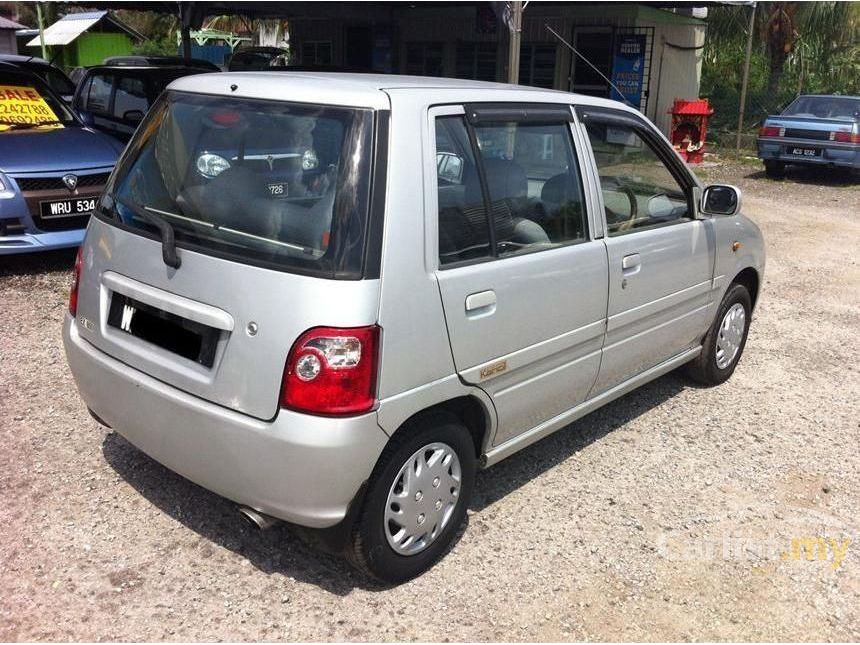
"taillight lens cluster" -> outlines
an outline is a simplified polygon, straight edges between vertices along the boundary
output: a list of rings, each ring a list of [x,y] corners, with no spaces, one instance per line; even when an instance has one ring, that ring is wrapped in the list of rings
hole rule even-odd
[[[762,126],[759,132],[759,136],[764,137],[780,137],[784,136],[785,132],[785,128],[773,126]]]
[[[831,140],[838,142],[847,143],[853,143],[855,144],[860,143],[860,134],[844,131],[838,131],[834,132],[831,132]]]
[[[322,415],[342,416],[363,413],[372,409],[376,400],[376,377],[378,365],[379,337],[379,326],[370,326],[358,328],[317,327],[305,332],[294,344],[287,359],[281,396],[281,406],[288,409]]]
[[[78,300],[78,294],[82,269],[82,247],[79,246],[74,266],[73,278],[70,290],[68,308],[70,314],[74,317],[76,315]]]

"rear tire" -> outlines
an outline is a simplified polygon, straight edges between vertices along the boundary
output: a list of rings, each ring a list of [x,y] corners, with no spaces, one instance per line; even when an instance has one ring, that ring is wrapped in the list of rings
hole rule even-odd
[[[747,338],[751,320],[752,304],[750,295],[746,287],[734,282],[729,288],[721,303],[711,327],[704,339],[702,353],[687,365],[687,373],[694,380],[705,385],[712,386],[723,383],[732,375],[743,352]]]
[[[381,456],[371,477],[360,515],[353,528],[351,548],[347,551],[348,559],[360,570],[381,581],[395,584],[405,582],[432,567],[447,551],[463,522],[473,489],[476,470],[475,448],[469,430],[452,416],[435,414],[413,420],[396,434]]]
[[[772,179],[780,179],[785,177],[785,163],[774,161],[765,161],[764,164],[765,172],[766,176]]]

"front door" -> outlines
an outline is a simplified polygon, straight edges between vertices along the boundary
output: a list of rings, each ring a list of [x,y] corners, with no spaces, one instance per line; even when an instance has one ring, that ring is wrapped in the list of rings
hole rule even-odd
[[[436,271],[456,369],[463,380],[481,387],[494,399],[499,427],[492,445],[498,445],[583,402],[598,376],[607,304],[607,262],[604,242],[593,238],[583,184],[581,158],[574,143],[569,106],[562,105],[501,107],[497,104],[487,109],[477,106],[436,108],[430,112],[436,146],[427,162],[435,162],[437,186],[428,221],[438,266]]]
[[[699,344],[708,324],[715,251],[713,230],[710,221],[696,219],[693,197],[694,181],[670,147],[637,117],[613,110],[578,110],[589,141],[600,180],[607,235],[605,240],[609,265],[609,308],[603,360],[594,394],[598,394]]]

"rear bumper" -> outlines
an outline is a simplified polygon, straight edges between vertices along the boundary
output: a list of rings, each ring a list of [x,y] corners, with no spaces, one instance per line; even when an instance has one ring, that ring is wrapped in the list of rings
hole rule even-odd
[[[82,228],[67,231],[36,233],[26,233],[15,235],[0,236],[0,256],[77,247],[82,243],[86,229]]]
[[[795,143],[775,142],[759,139],[757,143],[758,149],[758,157],[764,161],[775,161],[783,163],[822,166],[829,166],[853,168],[860,168],[860,146],[845,146],[837,147],[832,145],[828,146],[825,142],[817,141],[804,143],[800,142]],[[804,157],[786,153],[787,149],[792,147],[821,149],[821,154],[814,157]]]
[[[67,357],[82,398],[95,414],[146,454],[188,479],[227,498],[292,523],[313,528],[327,528],[344,520],[350,503],[369,476],[388,439],[377,423],[376,413],[341,419],[317,417],[281,410],[275,419],[267,423],[207,402],[150,377],[108,356],[79,336],[76,322],[67,314],[63,334]]]

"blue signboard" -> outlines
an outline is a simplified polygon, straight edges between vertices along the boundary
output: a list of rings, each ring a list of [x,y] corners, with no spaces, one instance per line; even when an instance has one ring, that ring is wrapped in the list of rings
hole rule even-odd
[[[623,94],[623,98],[615,88],[611,89],[610,98],[621,101],[625,100],[638,109],[641,103],[643,86],[646,39],[644,34],[618,36],[616,40],[616,49],[613,63],[612,82]]]

